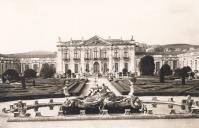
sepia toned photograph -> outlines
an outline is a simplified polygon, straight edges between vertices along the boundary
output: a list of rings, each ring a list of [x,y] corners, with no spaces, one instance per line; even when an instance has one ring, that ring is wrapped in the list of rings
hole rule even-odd
[[[199,9],[199,0],[0,0],[0,128],[199,128]]]

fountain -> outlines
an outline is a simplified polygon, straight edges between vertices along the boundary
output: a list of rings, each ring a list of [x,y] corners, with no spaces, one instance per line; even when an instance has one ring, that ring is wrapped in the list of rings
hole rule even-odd
[[[28,105],[24,102],[20,101],[11,105],[7,108],[1,109],[5,113],[13,113],[14,117],[8,119],[9,122],[20,121],[45,121],[68,120],[101,120],[112,119],[110,120],[119,119],[165,119],[188,118],[199,118],[199,106],[197,105],[198,101],[194,102],[189,96],[180,103],[176,102],[173,98],[169,98],[168,101],[162,101],[153,96],[152,100],[147,101],[143,101],[139,99],[139,97],[131,95],[132,96],[116,96],[113,92],[109,91],[105,85],[100,88],[99,87],[95,88],[94,92],[90,95],[82,97],[66,97],[65,102],[57,102],[51,98],[48,103],[41,103],[36,100],[33,105]],[[38,110],[42,107],[48,107],[52,111],[55,106],[59,106],[59,109],[56,116],[45,116],[45,113],[42,113],[42,110]],[[169,110],[168,114],[155,114],[153,107],[157,107],[161,104],[168,105],[168,110]],[[185,106],[183,113],[179,113],[174,106],[178,106],[180,107]],[[31,116],[29,112],[32,108],[35,112],[35,116]],[[147,107],[153,105],[152,109]]]

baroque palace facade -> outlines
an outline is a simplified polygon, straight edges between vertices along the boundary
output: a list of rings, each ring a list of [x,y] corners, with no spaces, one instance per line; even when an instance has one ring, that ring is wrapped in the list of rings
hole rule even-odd
[[[76,74],[81,75],[85,73],[94,74],[98,73],[105,74],[109,73],[114,74],[119,73],[117,72],[122,72],[123,68],[128,70],[128,72],[134,73],[135,71],[135,42],[132,37],[132,39],[130,40],[114,39],[102,39],[101,37],[95,36],[87,40],[72,40],[64,42],[59,39],[57,46],[57,61],[56,68],[57,74],[63,74],[68,70],[70,69],[72,73]]]

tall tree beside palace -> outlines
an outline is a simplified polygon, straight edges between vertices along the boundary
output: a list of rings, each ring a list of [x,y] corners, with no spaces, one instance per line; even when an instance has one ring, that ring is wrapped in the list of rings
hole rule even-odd
[[[53,66],[48,64],[49,63],[44,63],[46,64],[43,64],[40,72],[40,76],[45,78],[49,78],[54,76],[55,72],[55,70]]]
[[[151,56],[143,56],[145,57],[141,58],[140,65],[140,70],[142,75],[153,75],[154,73],[155,66],[154,62],[154,58]]]
[[[161,67],[160,72],[160,82],[163,83],[165,82],[165,78],[164,77],[168,75],[172,75],[172,71],[169,65],[167,64],[165,64]]]

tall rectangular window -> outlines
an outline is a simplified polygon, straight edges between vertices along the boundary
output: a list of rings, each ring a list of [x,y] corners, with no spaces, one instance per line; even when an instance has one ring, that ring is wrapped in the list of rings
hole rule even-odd
[[[68,68],[68,64],[65,64],[65,74],[67,72]]]
[[[115,72],[118,72],[118,63],[115,63]]]
[[[102,51],[102,56],[103,58],[107,58],[107,51],[105,50]]]
[[[34,71],[38,72],[37,71],[38,69],[38,65],[36,64],[35,64],[33,66]]]
[[[69,52],[67,51],[65,51],[65,59],[69,59]]]
[[[124,57],[126,57],[127,59],[128,55],[128,50],[125,50],[124,53]]]
[[[78,73],[78,64],[75,64],[75,73]]]
[[[26,64],[25,66],[25,70],[29,69],[29,65]]]
[[[124,65],[126,70],[128,71],[128,63],[125,63]]]
[[[114,57],[116,58],[120,57],[118,55],[118,51],[117,48],[114,52]]]
[[[94,58],[97,58],[97,49],[95,49],[94,52]]]
[[[89,72],[89,64],[87,62],[86,67],[86,72]]]
[[[78,51],[76,50],[74,50],[74,58],[77,59],[79,58],[78,53]]]
[[[177,67],[177,61],[175,59],[173,62],[173,69],[174,71]]]
[[[89,50],[86,50],[85,54],[85,58],[87,58],[88,60],[89,56]]]

